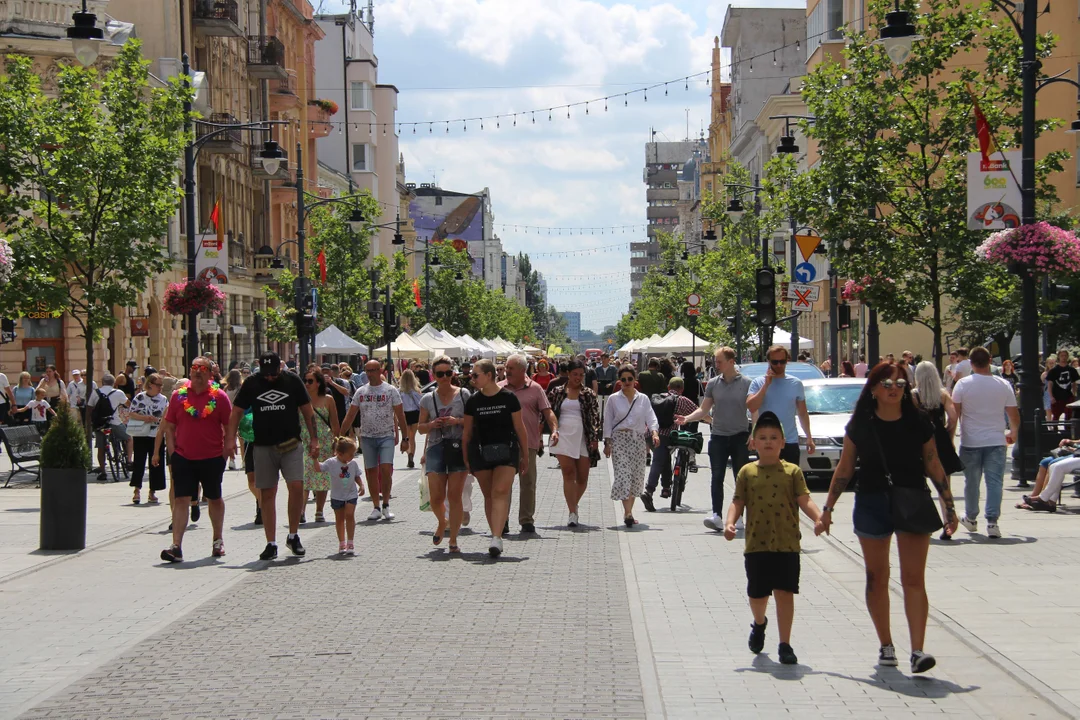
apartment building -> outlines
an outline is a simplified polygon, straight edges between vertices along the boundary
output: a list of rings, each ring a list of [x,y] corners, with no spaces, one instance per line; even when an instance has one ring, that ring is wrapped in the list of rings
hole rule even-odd
[[[646,194],[647,240],[631,242],[631,298],[636,300],[648,269],[660,263],[660,248],[657,236],[661,233],[674,234],[679,223],[679,196],[678,181],[683,168],[698,147],[697,141],[657,142],[653,132],[653,141],[645,143],[645,163],[643,171],[643,182],[647,185]]]

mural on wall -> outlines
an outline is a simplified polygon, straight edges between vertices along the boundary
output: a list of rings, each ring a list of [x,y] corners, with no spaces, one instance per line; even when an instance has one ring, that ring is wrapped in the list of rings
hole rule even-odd
[[[443,194],[438,196],[420,196],[413,199],[410,204],[409,213],[419,238],[430,238],[431,243],[450,241],[456,249],[469,251],[473,275],[483,277],[483,198],[468,195]]]

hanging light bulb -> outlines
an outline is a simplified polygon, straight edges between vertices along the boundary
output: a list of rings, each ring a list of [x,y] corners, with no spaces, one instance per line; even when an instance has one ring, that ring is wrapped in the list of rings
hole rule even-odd
[[[644,101],[646,102],[648,101],[647,94],[647,90],[646,88],[643,92]]]
[[[567,109],[567,119],[570,119],[571,115],[570,114],[570,107],[568,104]]]
[[[535,124],[535,111],[533,111],[532,114],[532,124]]]
[[[516,112],[513,117],[513,127],[516,127]]]
[[[752,58],[749,62],[749,72],[752,73],[753,71],[753,67]]]
[[[497,117],[497,129],[499,129],[501,128],[501,124],[498,115]]]
[[[585,111],[587,116],[589,114],[589,110],[588,105],[589,105],[588,100],[585,104]]]
[[[801,45],[800,40],[797,39],[796,42],[796,49],[797,51],[801,49]]]
[[[773,66],[776,66],[777,64],[776,52],[774,49],[773,54]]]
[[[665,92],[664,95],[667,96],[668,96],[668,83],[665,83],[664,88],[665,88]]]
[[[552,108],[549,108],[549,122],[552,121]]]
[[[463,120],[463,131],[466,132],[467,132],[467,121]]]
[[[605,102],[604,111],[607,112],[608,110],[608,98],[605,97]]]
[[[628,106],[628,94],[626,93],[624,93],[624,106]]]
[[[449,122],[446,122],[446,128],[445,130],[446,134],[449,134]]]
[[[432,123],[429,122],[429,133],[430,135],[433,131],[432,127]]]
[[[382,126],[382,133],[385,137],[386,133],[386,123],[383,123]]]
[[[688,76],[684,78],[684,90],[687,91],[688,91]]]

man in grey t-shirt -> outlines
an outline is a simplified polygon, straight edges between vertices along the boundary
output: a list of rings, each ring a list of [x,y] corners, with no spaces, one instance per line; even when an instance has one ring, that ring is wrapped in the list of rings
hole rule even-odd
[[[749,421],[745,403],[751,380],[738,372],[735,350],[729,347],[721,347],[714,352],[714,359],[717,376],[708,382],[701,403],[700,409],[685,417],[676,416],[676,426],[690,422],[712,419],[711,436],[708,449],[712,475],[711,491],[712,497],[712,512],[704,521],[705,526],[718,531],[724,531],[724,477],[728,460],[730,457],[733,477],[748,460]]]

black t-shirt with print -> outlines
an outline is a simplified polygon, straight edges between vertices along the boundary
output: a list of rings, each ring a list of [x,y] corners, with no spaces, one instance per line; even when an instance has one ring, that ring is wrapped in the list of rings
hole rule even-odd
[[[473,417],[472,444],[485,444],[508,443],[518,445],[512,414],[521,410],[520,402],[514,393],[502,387],[499,392],[491,396],[485,395],[481,392],[474,392],[466,403],[465,415]]]
[[[310,403],[310,398],[300,377],[292,372],[284,371],[272,383],[258,374],[249,376],[243,383],[232,405],[244,409],[251,409],[253,417],[254,444],[261,446],[276,445],[300,436],[300,421],[299,408]]]
[[[934,436],[933,426],[924,412],[904,412],[898,421],[884,421],[875,414],[871,420],[872,426],[863,419],[856,420],[854,416],[847,426],[846,433],[855,444],[858,452],[858,492],[886,492],[888,488],[885,467],[882,462],[882,452],[894,484],[901,487],[926,488],[926,478],[923,460],[923,445]],[[871,428],[875,430],[880,443],[880,451]]]
[[[1053,399],[1057,401],[1070,401],[1073,399],[1072,390],[1072,384],[1080,380],[1080,372],[1071,366],[1063,366],[1057,365],[1047,373],[1047,379],[1051,384],[1051,390]]]

